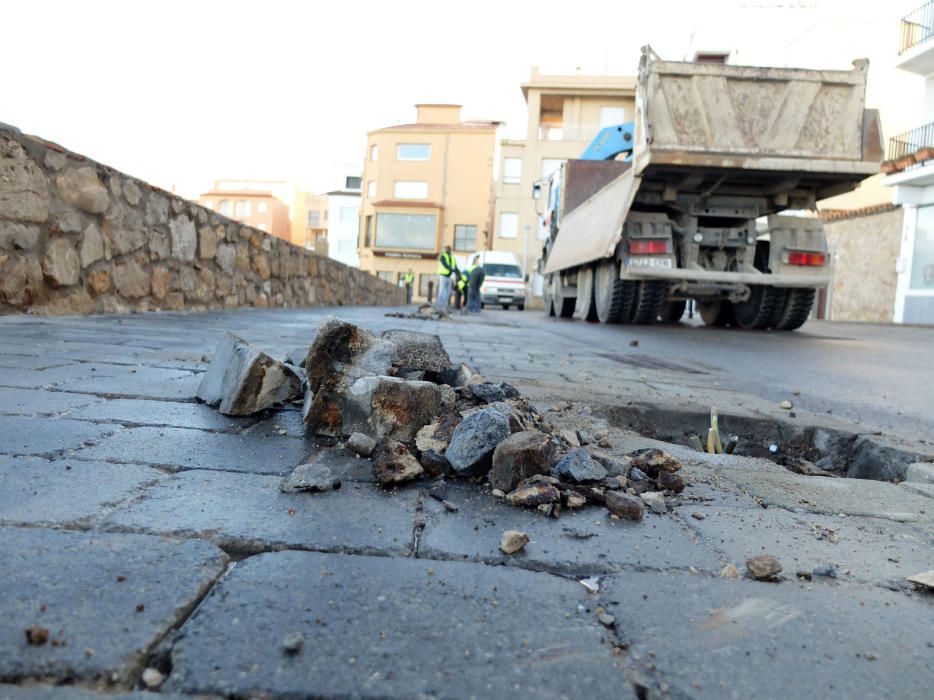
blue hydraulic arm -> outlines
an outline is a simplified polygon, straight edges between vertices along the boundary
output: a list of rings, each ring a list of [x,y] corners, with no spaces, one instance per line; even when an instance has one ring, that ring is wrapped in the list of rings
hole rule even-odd
[[[628,153],[626,160],[631,160],[634,141],[634,122],[628,122],[604,128],[597,134],[581,156],[580,160],[611,160],[621,153]]]

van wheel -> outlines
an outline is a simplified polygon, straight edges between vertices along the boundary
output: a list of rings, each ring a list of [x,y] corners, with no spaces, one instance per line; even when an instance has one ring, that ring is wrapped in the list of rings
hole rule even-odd
[[[502,306],[503,310],[509,310],[510,306],[509,304],[503,304]]]
[[[525,307],[525,304],[518,304],[517,306],[517,310],[520,311],[524,311]]]

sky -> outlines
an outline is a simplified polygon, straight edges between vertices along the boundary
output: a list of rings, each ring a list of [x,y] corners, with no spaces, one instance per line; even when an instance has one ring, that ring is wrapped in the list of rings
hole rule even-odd
[[[920,103],[904,94],[917,92],[917,80],[893,69],[899,19],[922,1],[816,0],[601,1],[505,0],[395,0],[342,2],[169,0],[159,2],[105,1],[0,0],[0,66],[0,120],[152,183],[194,198],[218,179],[298,179],[305,189],[318,192],[342,187],[344,175],[361,174],[367,130],[415,120],[415,102],[451,102],[464,105],[462,117],[503,121],[502,137],[522,138],[527,121],[520,86],[535,64],[545,73],[635,74],[642,45],[651,44],[661,58],[683,60],[699,49],[732,49],[735,63],[842,68],[861,55],[872,59],[868,106],[884,106],[883,127],[892,133],[920,124]]]

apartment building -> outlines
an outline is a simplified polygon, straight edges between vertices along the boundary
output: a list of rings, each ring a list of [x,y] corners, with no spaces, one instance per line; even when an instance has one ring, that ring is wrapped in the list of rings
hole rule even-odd
[[[285,240],[291,240],[291,229],[289,208],[279,197],[289,189],[286,181],[272,180],[216,180],[211,190],[200,195],[197,202],[202,205],[230,218],[269,233]]]
[[[358,248],[360,225],[361,177],[346,177],[344,189],[331,191],[326,194],[327,208],[326,212],[328,256],[351,267],[359,267],[360,259]]]
[[[360,268],[396,284],[409,268],[416,274],[415,299],[427,298],[429,282],[436,280],[438,258],[445,245],[450,245],[457,256],[465,257],[476,251],[489,248],[491,243],[493,200],[493,175],[497,129],[501,123],[494,121],[461,121],[461,106],[450,104],[418,104],[415,123],[384,127],[368,133],[363,179],[359,236]]]
[[[517,256],[531,280],[532,296],[541,296],[541,278],[535,273],[541,253],[544,230],[541,225],[541,214],[531,196],[533,183],[546,180],[567,159],[578,158],[602,127],[634,120],[636,76],[543,75],[533,66],[529,81],[520,86],[527,105],[526,136],[524,140],[501,140],[500,145],[499,175],[496,188],[492,249],[512,252]]]

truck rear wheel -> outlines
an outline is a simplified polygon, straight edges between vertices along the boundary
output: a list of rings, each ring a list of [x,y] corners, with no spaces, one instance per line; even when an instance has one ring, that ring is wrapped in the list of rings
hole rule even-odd
[[[806,289],[795,288],[786,290],[786,299],[780,315],[773,327],[777,330],[795,330],[805,323],[810,315],[816,295],[816,289]]]
[[[562,318],[571,318],[574,312],[576,300],[574,297],[565,296],[563,292],[563,287],[560,274],[556,273],[552,275],[552,296],[555,315]]]
[[[596,267],[594,275],[594,298],[597,317],[601,323],[619,323],[627,320],[629,315],[635,293],[635,283],[619,280],[619,267],[617,262],[612,259],[600,262]]]
[[[729,301],[725,300],[708,300],[697,302],[698,311],[701,318],[705,325],[712,326],[727,326],[732,320],[732,307]]]
[[[668,283],[655,281],[643,281],[638,284],[632,310],[632,323],[643,325],[654,323],[663,311],[667,303],[668,293]]]
[[[784,289],[763,285],[752,285],[748,301],[733,304],[733,319],[736,326],[743,329],[763,329],[774,327],[781,317],[787,296]]]
[[[574,317],[587,321],[597,321],[596,305],[594,298],[594,273],[593,268],[588,267],[580,270],[577,276],[577,295],[575,305]]]

